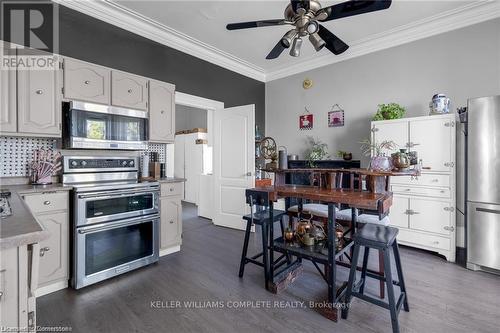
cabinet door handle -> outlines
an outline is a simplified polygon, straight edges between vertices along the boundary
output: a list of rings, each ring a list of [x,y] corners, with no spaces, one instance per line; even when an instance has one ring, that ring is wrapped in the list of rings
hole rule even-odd
[[[128,89],[128,92],[129,94],[132,93],[133,90],[132,89]]]
[[[170,190],[168,191],[173,192],[174,190],[174,188],[172,187],[168,189]]]
[[[454,162],[447,162],[443,164],[445,165],[443,166],[449,167],[453,167],[454,166]]]
[[[454,210],[454,208],[452,207],[445,207],[443,208],[446,212],[447,211],[453,212]]]
[[[0,301],[3,295],[3,291],[0,291]]]
[[[439,182],[439,179],[432,179],[433,180],[431,182],[435,183]]]
[[[45,205],[50,205],[51,203],[51,201],[47,200],[42,203]]]
[[[160,113],[163,114],[166,112],[163,110],[161,110]]]
[[[174,224],[174,221],[172,220],[169,221],[170,224]]]
[[[85,80],[84,83],[85,84],[87,85],[91,83],[90,82],[89,80]]]
[[[449,231],[453,232],[454,231],[454,227],[452,226],[444,226],[443,229]]]
[[[439,243],[439,241],[435,241],[431,244],[438,245]]]
[[[375,127],[373,127],[372,130],[372,132],[376,132],[380,130],[379,129]]]
[[[39,95],[43,94],[43,90],[41,89],[39,89],[34,92],[37,92],[35,93]]]
[[[42,257],[46,254],[44,253],[47,252],[51,249],[48,247],[43,247],[45,248],[41,248],[40,251],[40,257]]]

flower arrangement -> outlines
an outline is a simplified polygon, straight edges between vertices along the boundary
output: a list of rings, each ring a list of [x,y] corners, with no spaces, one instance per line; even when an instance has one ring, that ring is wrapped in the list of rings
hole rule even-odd
[[[396,149],[397,145],[394,141],[390,140],[385,140],[379,143],[377,142],[373,142],[372,143],[370,139],[366,139],[360,142],[363,155],[367,156],[371,156],[373,151],[373,156],[384,156],[384,151],[386,150],[390,151]]]

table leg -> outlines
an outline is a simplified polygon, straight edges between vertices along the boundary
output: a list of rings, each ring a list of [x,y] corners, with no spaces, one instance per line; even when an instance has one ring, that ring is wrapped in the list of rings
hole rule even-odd
[[[335,231],[335,211],[333,203],[328,203],[328,229],[327,229],[328,247],[328,301],[332,307],[336,299],[336,292],[335,277],[336,277],[335,260],[336,238],[334,237]]]

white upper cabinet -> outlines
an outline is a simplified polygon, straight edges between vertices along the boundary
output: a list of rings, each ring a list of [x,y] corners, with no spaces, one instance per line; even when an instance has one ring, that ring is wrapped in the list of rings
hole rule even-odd
[[[410,121],[409,142],[409,146],[412,151],[417,151],[419,159],[422,159],[423,163],[424,171],[437,172],[449,172],[454,165],[452,159],[452,135],[454,132],[454,122],[447,118],[428,118],[421,120],[417,119]]]
[[[372,124],[373,141],[379,143],[386,140],[389,141],[394,141],[397,145],[397,149],[407,148],[406,147],[408,140],[408,121],[404,120],[400,120],[402,121],[383,122],[384,123],[374,122]]]
[[[60,95],[58,92],[58,69],[44,70],[23,69],[18,71],[17,78],[17,95],[18,99],[17,104],[18,112],[17,117],[19,133],[34,134],[39,134],[58,137],[61,137],[61,121],[62,113]]]
[[[143,110],[147,110],[148,101],[148,81],[146,78],[122,72],[113,70],[111,75],[112,79],[111,85],[112,89],[111,96],[111,104],[115,106],[138,109]]]
[[[5,133],[16,132],[17,128],[16,95],[16,70],[5,70],[1,69],[0,72],[0,132]],[[0,43],[0,51],[3,56],[3,47],[3,43]]]
[[[151,80],[149,90],[150,98],[149,111],[149,130],[150,136],[149,141],[163,143],[173,143],[175,136],[175,86],[167,83]]]
[[[104,104],[110,104],[110,82],[111,70],[106,68],[88,63],[66,58],[64,61],[64,98],[68,100],[78,100]]]

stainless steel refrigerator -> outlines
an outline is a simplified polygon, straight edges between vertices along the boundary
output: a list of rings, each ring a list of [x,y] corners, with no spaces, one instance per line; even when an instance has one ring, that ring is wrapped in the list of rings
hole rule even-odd
[[[463,128],[463,137],[457,141],[463,144],[462,149],[458,148],[458,161],[457,211],[459,219],[465,217],[466,224],[467,268],[475,270],[486,270],[500,273],[500,96],[494,96],[469,99],[466,114],[462,114]]]

